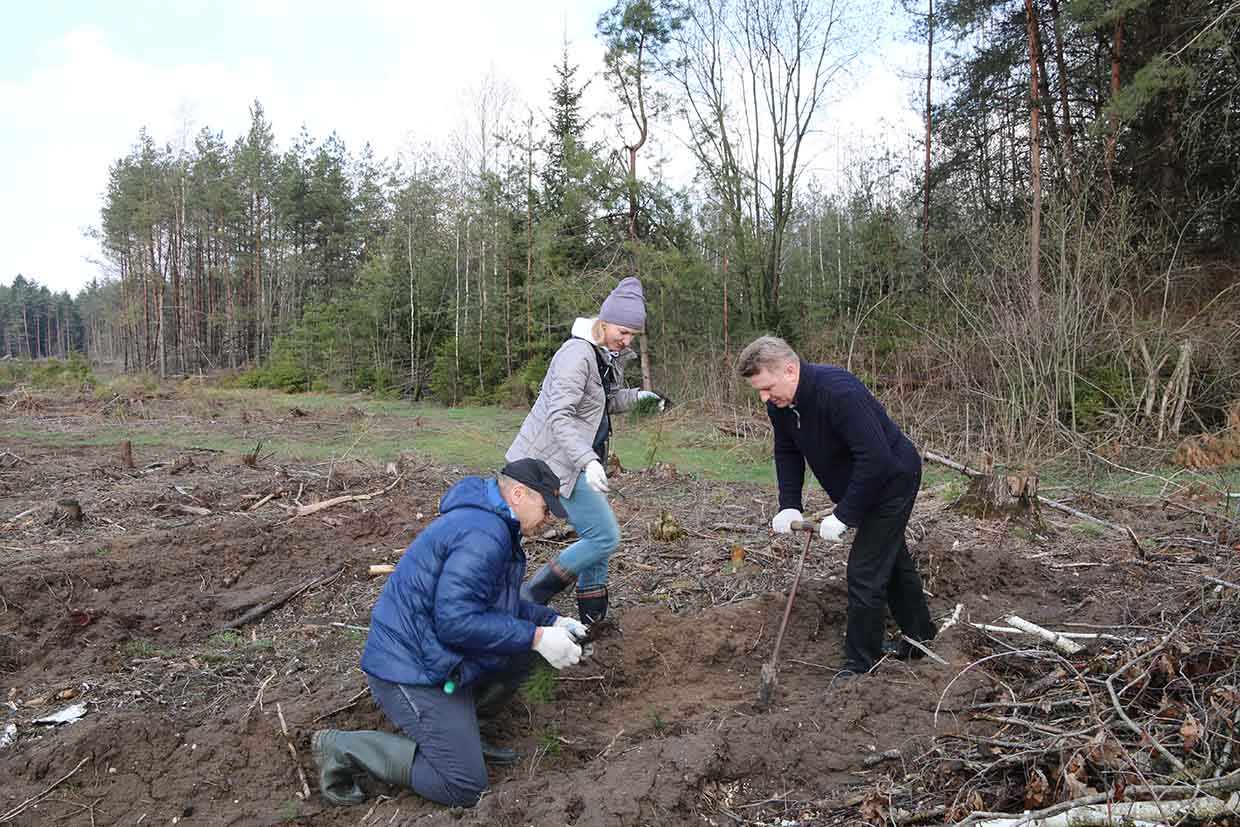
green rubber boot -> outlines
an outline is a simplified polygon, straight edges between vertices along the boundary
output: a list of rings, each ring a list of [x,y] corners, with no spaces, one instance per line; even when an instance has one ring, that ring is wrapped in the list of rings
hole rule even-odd
[[[332,805],[343,806],[361,804],[367,796],[357,782],[360,775],[367,774],[383,782],[406,788],[410,786],[412,764],[417,748],[416,742],[403,736],[377,731],[351,731],[324,730],[314,732],[312,738],[312,754],[320,772],[320,792],[325,801]]]

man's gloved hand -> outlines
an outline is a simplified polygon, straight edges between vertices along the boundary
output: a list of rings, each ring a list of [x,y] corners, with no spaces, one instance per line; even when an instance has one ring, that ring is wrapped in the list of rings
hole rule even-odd
[[[830,542],[839,542],[850,528],[832,514],[826,517],[821,523],[819,531],[821,537]]]
[[[598,460],[591,460],[585,468],[586,478],[587,484],[594,490],[600,493],[606,493],[610,490],[605,469]]]
[[[802,514],[799,510],[790,508],[779,511],[774,517],[771,524],[772,529],[775,533],[786,534],[792,532],[792,522],[804,520]]]
[[[576,643],[567,629],[557,626],[545,626],[539,628],[536,634],[533,649],[545,658],[552,667],[559,669],[579,663],[582,652],[581,647]]]
[[[587,626],[574,618],[566,616],[559,616],[554,622],[553,626],[564,629],[575,639],[578,640],[585,638],[589,631]]]
[[[656,392],[644,390],[640,390],[638,393],[638,397],[639,401],[643,400],[652,399],[658,400],[658,411],[663,412],[666,407],[666,399]]]

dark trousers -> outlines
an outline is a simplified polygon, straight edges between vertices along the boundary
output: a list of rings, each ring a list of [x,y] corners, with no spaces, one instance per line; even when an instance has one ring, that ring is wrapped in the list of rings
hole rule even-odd
[[[886,607],[890,607],[893,616],[903,633],[916,640],[931,640],[935,633],[923,591],[921,579],[907,546],[904,534],[919,489],[921,477],[919,473],[905,475],[888,489],[892,494],[872,507],[862,520],[850,550],[847,567],[848,603],[848,620],[845,645],[846,667],[860,673],[868,671],[881,656]]]
[[[424,798],[450,806],[473,807],[489,785],[477,719],[494,713],[511,699],[528,674],[534,661],[532,655],[513,658],[510,670],[488,681],[457,688],[453,694],[446,694],[441,686],[428,687],[391,683],[368,674],[371,695],[389,720],[418,744],[411,770],[409,787]]]

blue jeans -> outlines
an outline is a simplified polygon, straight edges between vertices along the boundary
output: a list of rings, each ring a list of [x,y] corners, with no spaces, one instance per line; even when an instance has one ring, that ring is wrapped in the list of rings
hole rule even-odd
[[[585,472],[580,472],[571,496],[561,499],[569,518],[580,539],[561,552],[555,562],[558,567],[577,578],[577,591],[582,591],[605,585],[608,578],[608,557],[619,547],[620,529],[614,513],[605,495],[594,490],[587,484]]]

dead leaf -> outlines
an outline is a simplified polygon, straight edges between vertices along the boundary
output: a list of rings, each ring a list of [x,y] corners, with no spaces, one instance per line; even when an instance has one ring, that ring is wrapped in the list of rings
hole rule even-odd
[[[1190,713],[1186,713],[1185,717],[1180,729],[1180,735],[1183,741],[1185,751],[1191,753],[1196,747],[1200,741],[1201,731],[1200,725]]]
[[[740,547],[732,547],[730,561],[732,574],[743,568],[745,561],[745,550]]]
[[[1064,784],[1067,794],[1065,799],[1072,799],[1091,794],[1093,790],[1086,784],[1088,773],[1085,759],[1081,752],[1076,752],[1064,767],[1062,772]]]
[[[865,796],[858,808],[860,816],[870,822],[886,822],[889,803],[887,797],[883,795],[876,789],[871,789]]]
[[[1050,788],[1047,778],[1041,769],[1035,768],[1030,775],[1027,782],[1025,792],[1025,807],[1029,809],[1042,809],[1050,804]]]
[[[1091,740],[1088,747],[1088,759],[1093,765],[1107,769],[1116,769],[1124,764],[1124,752],[1122,747],[1115,738],[1103,731],[1099,731]]]

